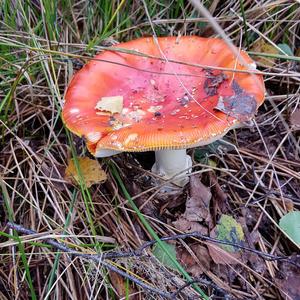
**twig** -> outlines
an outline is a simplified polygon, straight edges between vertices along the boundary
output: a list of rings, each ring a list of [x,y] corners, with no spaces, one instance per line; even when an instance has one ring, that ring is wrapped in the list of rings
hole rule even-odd
[[[61,243],[55,241],[52,239],[48,238],[43,241],[55,248],[60,250],[71,255],[91,260],[105,267],[109,270],[114,272],[130,280],[143,288],[159,295],[168,299],[174,299],[173,295],[170,293],[162,291],[142,282],[142,281],[131,275],[130,275],[114,266],[108,263],[103,261],[103,255],[86,254],[78,252],[73,250]],[[9,222],[6,225],[10,228],[15,230],[20,233],[29,235],[34,234],[38,234],[34,230],[27,229],[20,225]]]
[[[199,283],[204,285],[213,287],[213,288],[224,295],[223,299],[228,300],[232,299],[232,297],[225,292],[222,288],[220,288],[213,283],[213,282],[203,279],[195,279],[195,280],[188,282],[183,285],[176,291],[172,294],[174,298],[174,299],[187,287],[195,283]],[[194,298],[188,297],[188,299],[192,299]]]
[[[194,232],[163,237],[159,240],[164,241],[178,240],[180,239],[195,238],[199,239],[203,241],[208,241],[212,243],[232,246],[246,251],[254,253],[269,261],[285,261],[295,266],[300,268],[300,264],[294,262],[291,257],[287,256],[278,256],[267,253],[245,246],[234,243],[216,239],[204,235],[196,231]],[[90,259],[96,256],[97,262],[102,261],[106,259],[112,259],[130,257],[138,257],[144,255],[144,250],[152,246],[158,242],[155,240],[151,240],[145,243],[140,247],[134,251],[122,252],[109,252],[95,255],[91,254],[85,254],[75,251],[52,239],[45,239],[45,242],[51,245],[60,250],[86,258]],[[27,229],[20,225],[9,222],[8,221],[7,226],[21,233],[26,234],[38,234],[34,230]],[[300,260],[300,255],[296,255],[292,257]]]
[[[158,294],[168,299],[174,299],[174,295],[154,288],[153,287],[142,282],[135,277],[124,272],[103,260],[130,257],[139,257],[143,255],[145,249],[157,243],[157,240],[152,240],[145,243],[140,247],[134,251],[124,252],[111,252],[99,254],[85,254],[74,250],[50,238],[46,238],[44,241],[55,248],[72,255],[90,260],[92,260],[98,264],[101,264],[111,271],[115,272],[124,277],[127,278],[143,288],[150,291]],[[218,244],[228,245],[247,251],[254,253],[269,261],[284,261],[300,268],[300,264],[293,261],[291,257],[285,256],[277,256],[244,246],[237,244],[212,238],[201,234],[200,232],[192,232],[190,233],[174,235],[166,237],[162,237],[160,241],[166,241],[190,238],[197,238],[203,241],[207,241]],[[10,228],[15,230],[20,233],[28,235],[37,234],[37,232],[29,229],[27,229],[20,225],[9,222],[6,224]],[[300,259],[300,255],[295,255],[294,259]],[[194,284],[190,280],[187,284]],[[178,289],[176,293],[178,294]]]
[[[46,56],[57,55],[74,58],[80,59],[84,59],[90,61],[99,61],[113,64],[143,72],[164,75],[175,75],[171,72],[167,72],[153,71],[139,68],[121,63],[116,62],[108,60],[101,59],[85,55],[81,55],[52,50],[39,48],[29,47],[22,46],[8,43],[7,45],[20,48],[25,48],[32,51],[41,52]],[[255,74],[260,75],[268,76],[289,77],[295,78],[299,77],[299,72],[278,73],[272,72],[265,72],[257,70],[239,69],[230,68],[213,66],[214,65],[205,65],[193,63],[172,59],[168,59],[168,61],[177,64],[185,65],[194,67],[217,70],[224,71],[239,73]],[[145,53],[133,50],[129,50],[115,47],[105,47],[104,50],[114,51],[122,53],[126,53],[143,57],[145,57],[162,61],[165,59],[154,55],[145,54]],[[182,76],[199,77],[203,77],[203,75],[180,73],[176,74]]]
[[[162,241],[166,241],[182,239],[191,238],[196,238],[218,244],[228,245],[247,251],[254,253],[268,260],[273,261],[279,260],[287,262],[295,266],[300,268],[300,264],[298,264],[292,261],[291,257],[285,256],[277,256],[270,254],[245,246],[240,245],[238,244],[220,240],[203,235],[199,232],[190,232],[190,233],[174,235],[166,237],[161,238]],[[107,253],[103,254],[103,259],[110,258],[115,258],[126,257],[139,256],[143,255],[143,251],[147,248],[157,243],[153,240],[147,242],[137,249],[135,251],[118,253]],[[300,255],[296,255],[295,258],[300,258]]]
[[[96,263],[105,267],[111,271],[115,272],[124,277],[127,278],[141,287],[168,299],[177,299],[177,296],[187,287],[195,283],[199,283],[207,285],[212,287],[216,290],[224,294],[225,299],[230,299],[230,296],[222,289],[218,287],[214,284],[204,279],[196,279],[190,280],[180,287],[173,293],[164,292],[144,283],[135,277],[130,275],[114,266],[104,261],[105,259],[109,259],[129,257],[138,257],[143,255],[143,251],[157,242],[158,241],[153,240],[146,243],[136,250],[129,252],[112,253],[96,254],[85,254],[74,250],[66,246],[62,243],[56,241],[50,238],[47,238],[43,241],[57,249],[74,256],[94,261]],[[17,231],[19,233],[27,235],[33,235],[38,233],[33,230],[25,228],[21,225],[10,222],[6,223],[9,228]],[[160,239],[164,241],[171,240],[182,239],[190,237],[199,237],[199,233],[193,232],[195,233],[190,233],[171,236]]]

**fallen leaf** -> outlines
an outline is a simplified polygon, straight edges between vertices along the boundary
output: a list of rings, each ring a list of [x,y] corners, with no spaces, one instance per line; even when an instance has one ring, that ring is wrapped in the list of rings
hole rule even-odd
[[[223,190],[220,184],[219,184],[217,176],[214,171],[209,171],[211,172],[208,172],[210,183],[211,189],[213,196],[214,204],[213,202],[214,216],[218,213],[217,212],[218,209],[223,212],[226,210],[226,205],[228,196],[227,195]]]
[[[261,274],[264,274],[267,268],[267,266],[265,262],[262,257],[258,256],[257,254],[250,251],[244,251],[242,255],[244,259],[244,261],[248,261],[248,262],[252,267],[255,271]],[[256,228],[254,232],[253,230],[249,235],[247,239],[248,245],[250,248],[255,249],[255,244],[259,243],[260,235]]]
[[[209,254],[207,248],[199,244],[194,244],[196,245],[191,245],[190,247],[193,252],[198,260],[198,263],[195,259],[191,253],[185,248],[181,248],[177,250],[177,258],[180,262],[185,268],[193,277],[197,277],[201,275],[205,271],[210,269],[211,259]]]
[[[262,237],[255,226],[247,226],[247,222],[249,217],[251,218],[248,207],[246,207],[241,209],[241,212],[243,216],[239,218],[238,222],[240,223],[243,229],[245,237],[245,242],[246,246],[255,249],[257,244],[259,243]],[[257,273],[263,274],[266,270],[266,264],[263,258],[256,254],[251,251],[242,251],[241,256],[242,254],[243,263],[246,263],[250,264],[254,271],[255,269]],[[253,228],[253,229],[250,233],[249,228]]]
[[[282,262],[282,263],[279,264],[279,268],[278,269],[279,271],[275,279],[275,281],[278,287],[283,298],[287,300],[300,300],[300,268],[296,266]],[[299,265],[300,263],[300,259],[295,255],[290,258],[290,260]]]
[[[286,198],[281,199],[284,201],[284,205],[287,211],[289,212],[294,210],[294,201],[290,199]]]
[[[239,253],[230,253],[223,249],[219,246],[215,244],[209,243],[207,245],[209,252],[210,256],[214,262],[214,263],[218,264],[225,265],[229,264],[234,265],[238,264],[241,257]]]
[[[112,114],[117,113],[121,113],[123,109],[123,96],[113,96],[109,97],[102,97],[100,101],[99,100],[95,108],[97,110],[98,110],[111,113]]]
[[[300,268],[290,264],[282,263],[281,263],[279,268],[280,272],[280,277],[275,278],[275,280],[277,284],[280,288],[280,292],[282,295],[284,299],[295,300],[300,300]],[[291,257],[292,260],[299,265],[300,261],[299,262],[299,258],[295,257]]]
[[[176,221],[172,222],[173,226],[177,229],[181,231],[186,233],[190,232],[194,232],[196,231],[202,234],[203,235],[207,235],[208,233],[208,228],[198,222],[193,221],[189,221],[182,216]]]
[[[208,96],[212,96],[217,95],[219,86],[225,81],[227,80],[227,76],[223,73],[216,74],[216,71],[210,70],[212,69],[207,69],[206,79],[204,82],[204,89],[206,93]]]
[[[167,208],[171,209],[180,206],[186,202],[186,196],[183,190],[179,188],[176,191],[174,188],[174,191],[170,193],[165,193],[161,192],[159,195],[159,198],[162,204],[160,208],[160,214],[162,214],[164,209]]]
[[[296,128],[300,128],[300,109],[295,110],[291,115],[290,118],[290,122],[292,126],[292,127]]]
[[[216,235],[218,240],[221,240],[226,242],[230,242],[235,244],[242,245],[244,241],[244,233],[241,225],[232,217],[224,214],[220,217],[219,223],[216,227]],[[225,250],[229,252],[232,252],[239,251],[240,248],[229,245],[222,245],[221,247]]]
[[[199,223],[204,221],[210,225],[211,219],[210,212],[209,208],[210,208],[211,193],[209,188],[202,184],[198,176],[191,176],[190,181],[190,196],[186,202],[186,207],[185,211],[177,220],[172,223],[178,230],[185,232],[190,232],[197,231],[204,235],[208,235],[208,229],[203,225]]]
[[[279,50],[277,48],[261,39],[257,41],[256,41],[253,46],[251,50],[251,51],[260,53],[269,54],[279,54]],[[273,57],[269,57],[255,56],[255,61],[262,64],[266,66],[272,67],[275,64],[276,58]]]
[[[147,201],[147,195],[143,195],[142,192],[140,185],[136,184],[136,183],[124,178],[124,181],[126,181],[126,185],[129,192],[133,195],[137,195],[141,194],[141,196],[136,198],[135,203],[137,206],[141,211],[141,212],[150,217],[156,218],[158,215],[157,207],[155,205],[154,201]]]
[[[293,56],[294,55],[292,50],[288,44],[282,43],[280,43],[277,45],[283,53],[279,53],[281,54],[285,54],[291,56]]]
[[[288,213],[281,218],[279,222],[279,226],[296,244],[300,245],[300,211],[293,211]]]
[[[81,178],[87,188],[97,183],[106,181],[107,177],[106,173],[102,169],[97,160],[94,160],[87,157],[80,157],[75,159],[79,162],[78,163],[79,173],[73,158],[68,160],[68,165],[65,171],[65,179],[70,182],[80,185],[81,183]]]
[[[109,273],[110,281],[115,290],[116,294],[117,292],[118,299],[122,299],[126,297],[126,299],[136,300],[139,299],[139,298],[136,292],[138,292],[136,290],[132,288],[132,286],[128,284],[124,278],[118,274],[114,272],[110,271]]]
[[[214,108],[216,109],[223,112],[229,116],[233,117],[242,122],[245,122],[250,120],[254,115],[257,109],[257,104],[255,99],[253,96],[246,94],[242,94],[240,95],[236,95],[225,97],[220,96],[218,100],[217,106]]]
[[[212,201],[211,217],[213,221],[218,219],[219,212],[225,212],[228,210],[228,206],[227,195],[223,190],[218,180],[218,178],[214,171],[210,171],[209,173],[208,171],[209,181],[209,185],[213,196]],[[215,222],[211,222],[209,227],[210,231],[215,225]]]
[[[243,245],[244,241],[244,233],[241,225],[232,217],[228,215],[222,215],[217,226],[212,230],[210,235],[211,237],[221,241],[233,243],[239,245]],[[239,262],[236,260],[241,258],[240,253],[240,248],[230,245],[223,245],[209,244],[208,246],[209,252],[211,256],[215,263],[220,264],[236,264]]]
[[[209,188],[202,184],[198,176],[191,176],[190,181],[190,197],[186,203],[186,209],[183,215],[183,217],[189,221],[199,221],[197,222],[206,221],[210,221],[210,215],[209,208],[211,197],[212,196]]]
[[[172,260],[158,244],[155,244],[155,245],[152,252],[155,257],[165,266],[170,268],[176,270],[177,268],[175,264]],[[163,242],[169,254],[175,259],[176,259],[176,246],[172,244],[164,242]]]
[[[257,109],[257,103],[254,96],[249,94],[243,90],[234,79],[232,82],[232,89],[234,90],[235,94],[231,96],[219,97],[215,109],[221,111],[229,116],[233,117],[237,119],[242,122],[247,121],[254,117]]]

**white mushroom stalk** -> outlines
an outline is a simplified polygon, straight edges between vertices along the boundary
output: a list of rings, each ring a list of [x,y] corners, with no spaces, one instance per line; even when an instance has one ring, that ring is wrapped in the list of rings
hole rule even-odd
[[[154,173],[166,180],[168,180],[172,178],[171,182],[181,187],[187,184],[189,180],[187,174],[191,172],[192,160],[190,156],[186,154],[186,149],[174,150],[164,149],[166,150],[159,150],[155,151],[155,162],[151,170]],[[99,149],[95,154],[95,156],[100,158],[112,156],[121,153],[122,151],[111,150],[107,149]]]
[[[171,182],[182,187],[189,181],[187,174],[191,172],[192,162],[191,157],[186,154],[186,149],[182,149],[180,150],[161,150],[155,151],[155,163],[152,168],[152,172],[162,177],[167,180],[174,177],[174,180]]]

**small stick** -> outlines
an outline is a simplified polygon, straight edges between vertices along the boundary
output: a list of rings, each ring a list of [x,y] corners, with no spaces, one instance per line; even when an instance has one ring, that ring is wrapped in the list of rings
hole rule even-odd
[[[152,246],[158,242],[156,240],[152,240],[145,243],[140,247],[134,251],[122,252],[111,252],[99,254],[85,254],[74,250],[50,238],[46,238],[44,241],[55,248],[72,255],[90,260],[92,260],[98,264],[101,264],[108,269],[130,280],[143,288],[166,298],[167,299],[176,299],[176,296],[185,288],[196,282],[203,283],[205,282],[199,279],[195,281],[190,281],[178,288],[176,292],[172,293],[164,292],[144,283],[135,277],[130,275],[114,266],[103,260],[110,259],[132,257],[141,257],[145,249]],[[244,246],[237,244],[216,239],[203,235],[199,232],[190,232],[190,233],[174,235],[160,238],[162,241],[166,241],[190,238],[197,238],[203,241],[207,241],[218,244],[228,245],[254,253],[262,257],[267,260],[273,261],[278,260],[284,261],[300,268],[300,264],[294,262],[291,257],[285,256],[277,256]],[[15,230],[20,233],[28,235],[37,234],[37,232],[23,227],[23,226],[10,222],[6,224],[10,228]],[[210,283],[210,285],[217,290],[221,289],[216,287]],[[293,257],[299,260],[300,255],[297,255]]]
[[[240,245],[235,243],[224,241],[209,237],[204,235],[199,232],[195,231],[190,233],[180,234],[164,237],[161,238],[161,241],[166,241],[182,239],[191,238],[197,238],[203,241],[208,241],[217,244],[229,245],[230,246],[254,253],[258,255],[267,260],[274,261],[285,261],[295,266],[300,268],[300,264],[294,262],[291,257],[287,256],[278,256],[267,253],[245,246]],[[109,259],[131,257],[142,256],[145,249],[157,243],[157,240],[150,240],[137,249],[133,251],[123,252],[112,252],[104,253],[100,255],[92,255],[97,257],[99,259]],[[21,233],[26,234],[36,234],[37,232],[27,229],[20,225],[14,223],[8,222],[7,226]],[[45,239],[45,242],[65,252],[70,252],[74,253],[74,250],[67,247],[62,244],[57,242],[52,239]],[[75,252],[79,256],[83,257],[87,255],[88,257],[92,256],[90,254],[86,254]],[[296,255],[292,257],[300,260],[300,255]]]
[[[240,245],[235,243],[224,241],[209,237],[204,235],[199,232],[195,231],[190,233],[174,235],[160,238],[162,241],[166,241],[182,239],[191,238],[197,238],[203,241],[208,241],[217,244],[229,245],[240,249],[254,253],[258,255],[267,260],[274,261],[278,260],[285,261],[295,266],[300,268],[300,264],[294,262],[291,257],[287,256],[278,256],[267,253],[245,246]],[[123,257],[140,256],[143,254],[143,250],[157,243],[157,240],[152,240],[145,243],[139,248],[134,251],[126,252],[118,252],[120,253],[113,252],[103,254],[104,258],[114,258]],[[300,255],[294,256],[294,258],[300,259]]]
[[[174,298],[174,299],[187,287],[195,283],[199,283],[204,285],[213,287],[216,290],[224,295],[224,298],[222,299],[228,300],[232,299],[230,295],[229,295],[221,288],[220,288],[214,284],[214,283],[204,279],[196,279],[192,281],[190,281],[188,282],[183,285],[176,291],[172,294]],[[187,298],[190,299],[194,299],[192,298]]]
[[[72,255],[90,260],[102,265],[111,271],[115,272],[120,275],[130,280],[143,288],[159,295],[168,299],[174,299],[173,294],[166,292],[164,292],[149,285],[144,283],[135,277],[130,275],[114,266],[108,263],[103,261],[103,255],[86,254],[74,251],[63,244],[55,241],[52,239],[48,238],[43,241],[55,248]],[[12,223],[13,222],[8,222],[7,225],[10,228],[15,230],[20,233],[29,235],[34,234],[38,234],[34,230],[27,229],[20,225]]]

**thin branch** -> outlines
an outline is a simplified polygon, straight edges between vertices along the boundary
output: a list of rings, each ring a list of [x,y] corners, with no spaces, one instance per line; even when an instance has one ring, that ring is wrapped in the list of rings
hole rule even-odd
[[[286,256],[278,256],[263,252],[249,247],[226,241],[220,240],[213,238],[204,235],[196,231],[194,232],[163,237],[159,240],[164,241],[168,241],[191,238],[195,238],[199,239],[203,241],[208,241],[212,243],[232,246],[246,251],[254,253],[263,258],[270,261],[284,261],[293,265],[300,268],[300,264],[294,262],[293,259],[300,259],[300,255],[296,255],[292,257]],[[98,262],[105,259],[112,259],[130,257],[138,257],[144,255],[144,250],[152,246],[158,242],[155,240],[151,240],[145,243],[140,247],[134,251],[122,252],[110,252],[99,254],[94,255],[90,254],[85,254],[75,251],[56,241],[50,238],[43,240],[47,243],[60,250],[86,258],[90,259],[95,256]],[[23,234],[38,234],[34,230],[27,229],[20,225],[9,222],[8,221],[7,226]]]
[[[174,299],[173,294],[166,292],[164,292],[149,285],[145,283],[133,276],[121,270],[109,263],[103,261],[103,255],[93,254],[86,254],[75,251],[61,243],[57,242],[52,239],[48,238],[43,241],[55,248],[60,250],[71,255],[93,261],[96,263],[105,267],[109,270],[114,272],[130,280],[146,290],[150,291],[168,299]],[[37,234],[34,230],[27,229],[20,225],[9,222],[6,225],[10,228],[20,233],[28,235]]]
[[[191,238],[195,238],[199,239],[203,241],[208,241],[212,243],[219,244],[228,245],[247,251],[254,253],[269,261],[280,261],[278,260],[285,261],[293,265],[300,268],[300,264],[294,262],[291,257],[287,256],[278,256],[267,253],[245,246],[240,245],[238,244],[220,240],[203,235],[199,232],[190,232],[190,233],[174,235],[160,238],[163,241],[168,241],[182,239]],[[117,258],[124,257],[139,256],[143,255],[143,251],[147,248],[157,243],[153,240],[147,242],[135,251],[119,253],[107,253],[103,254],[103,258]],[[300,258],[300,254],[292,257],[295,258]]]
[[[225,292],[222,288],[220,288],[213,283],[213,282],[203,279],[195,279],[195,280],[188,282],[183,285],[176,291],[172,294],[174,298],[174,299],[187,287],[195,283],[204,284],[202,285],[210,286],[220,293],[224,294],[223,295],[223,299],[228,300],[232,299],[232,297]],[[192,299],[194,298],[188,297],[188,299]]]
[[[263,252],[249,247],[226,241],[220,240],[213,238],[204,235],[196,231],[194,232],[163,237],[159,240],[164,241],[178,240],[180,239],[195,238],[217,244],[227,245],[244,250],[250,252],[254,253],[267,260],[272,261],[284,261],[293,265],[300,268],[300,264],[294,262],[293,259],[300,259],[300,254],[292,257],[286,256],[278,256]],[[48,244],[67,253],[89,259],[93,259],[99,263],[106,259],[112,259],[130,257],[139,257],[144,255],[144,250],[152,246],[158,242],[155,240],[151,240],[145,243],[140,247],[134,251],[122,252],[109,252],[100,254],[86,254],[79,252],[74,251],[63,244],[55,241],[55,240],[48,238],[43,240]],[[29,235],[33,234],[37,234],[37,232],[29,229],[27,229],[20,225],[9,222],[8,221],[7,226],[19,232],[20,233]]]
[[[141,72],[157,74],[162,75],[175,75],[171,72],[152,71],[136,67],[113,61],[98,58],[85,55],[81,55],[52,50],[40,48],[37,48],[9,43],[1,43],[0,39],[0,44],[7,45],[14,47],[22,48],[37,52],[41,52],[45,55],[51,56],[52,55],[57,55],[74,58],[95,61],[99,61],[116,65],[136,70]],[[168,59],[169,62],[176,64],[191,66],[197,68],[204,69],[208,69],[240,73],[254,74],[267,76],[290,77],[296,80],[299,76],[299,72],[285,72],[279,73],[269,72],[265,72],[257,70],[239,69],[221,67],[210,65],[206,65],[193,63],[172,59]],[[161,57],[156,56],[133,50],[124,49],[116,47],[102,47],[108,51],[112,51],[134,55],[162,61],[166,60]],[[178,73],[177,76],[203,77],[203,75],[192,74]]]

